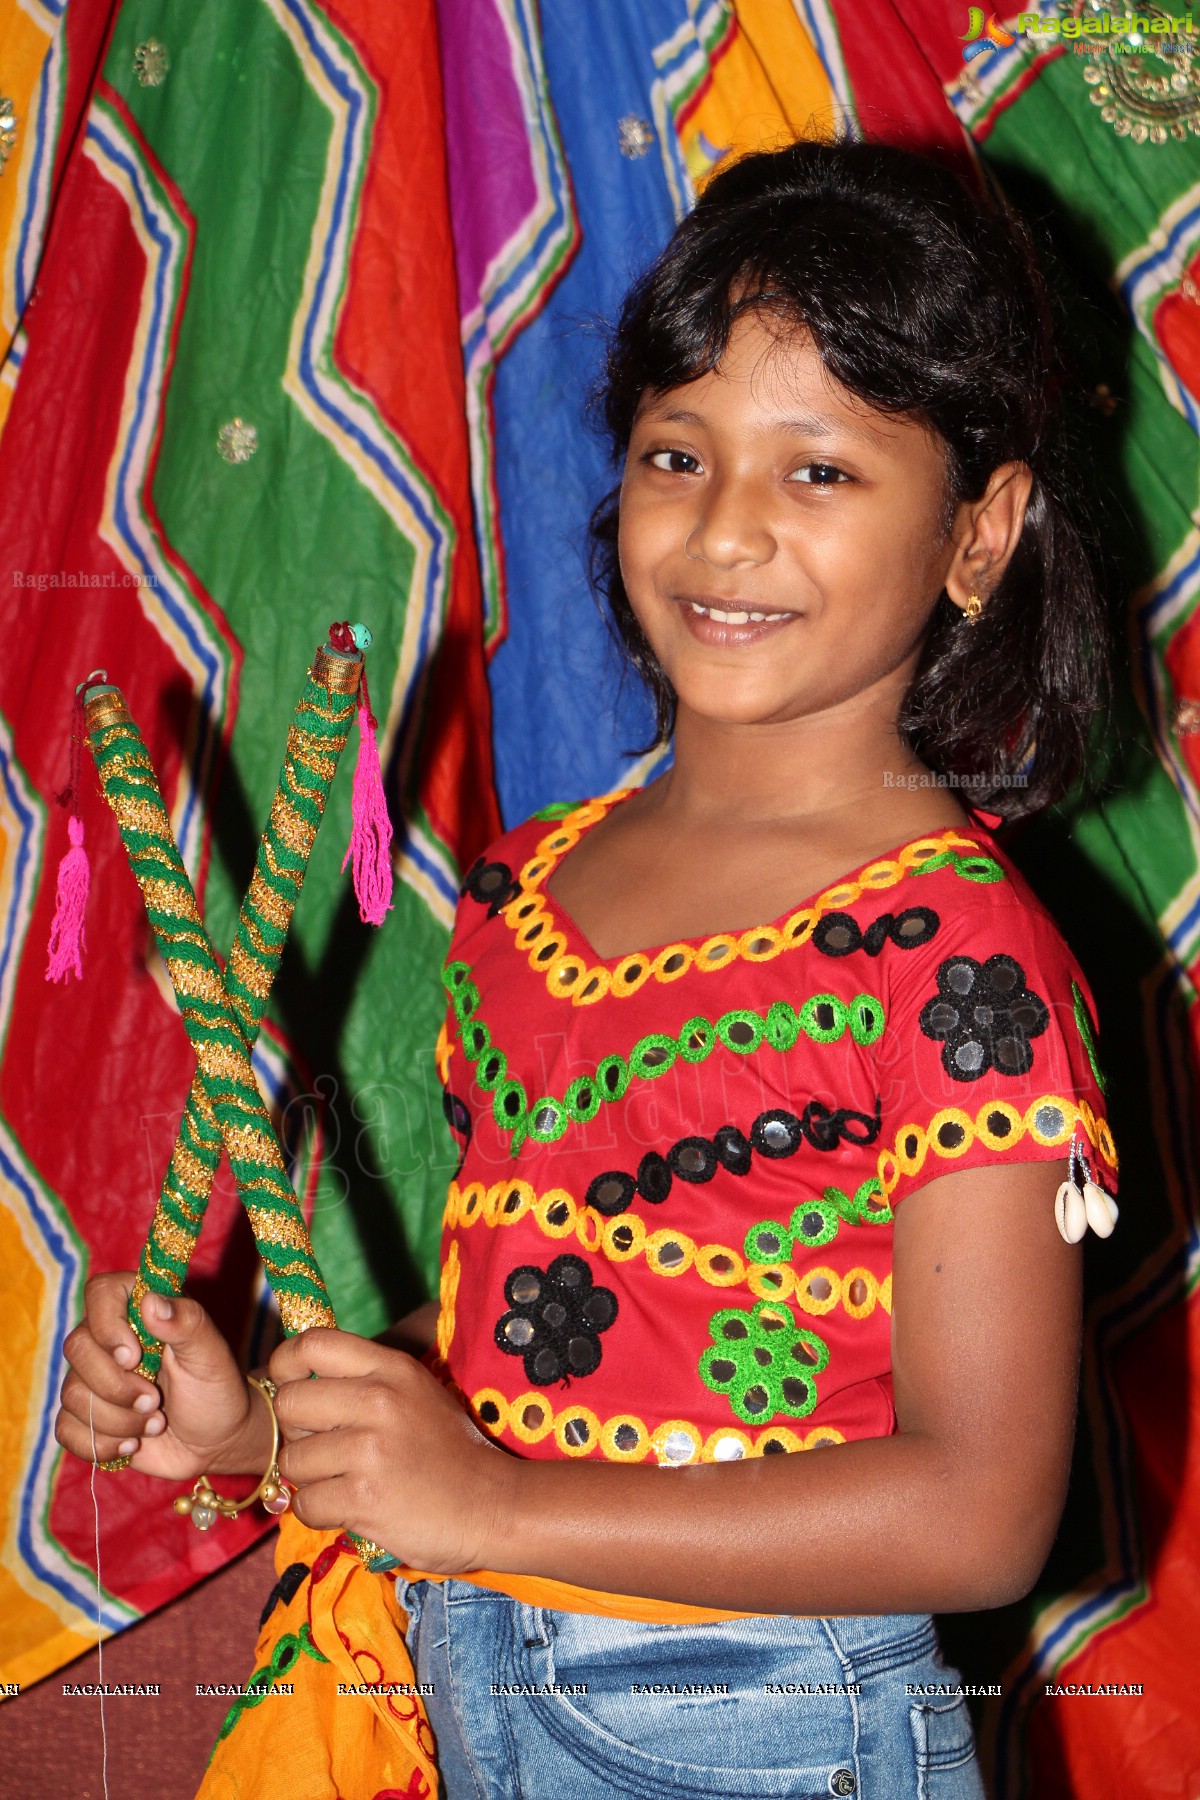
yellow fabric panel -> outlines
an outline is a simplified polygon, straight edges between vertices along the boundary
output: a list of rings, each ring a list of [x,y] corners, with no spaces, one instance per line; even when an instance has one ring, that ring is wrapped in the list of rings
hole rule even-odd
[[[19,320],[15,316],[13,271],[18,230],[27,202],[24,177],[33,148],[33,136],[27,125],[36,102],[37,85],[52,38],[50,31],[23,9],[18,0],[0,0],[0,94],[13,103],[16,119],[16,143],[0,175],[0,362],[6,356]],[[0,389],[0,405],[7,411],[7,395]]]
[[[735,9],[737,29],[723,52],[718,51],[710,86],[679,128],[680,141],[691,178],[699,186],[714,166],[713,151],[737,155],[759,148],[775,148],[799,136],[828,131],[836,123],[837,111],[834,94],[816,50],[791,5],[775,0],[737,0]]]

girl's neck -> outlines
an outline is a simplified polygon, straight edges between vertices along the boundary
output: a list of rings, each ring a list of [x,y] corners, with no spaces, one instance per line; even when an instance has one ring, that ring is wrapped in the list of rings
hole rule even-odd
[[[871,811],[895,798],[895,790],[928,771],[898,734],[891,711],[874,696],[869,706],[853,702],[832,712],[783,721],[740,725],[698,717],[681,706],[676,723],[673,767],[653,786],[658,804],[680,822],[711,823],[727,817],[744,824],[828,819],[861,808]]]

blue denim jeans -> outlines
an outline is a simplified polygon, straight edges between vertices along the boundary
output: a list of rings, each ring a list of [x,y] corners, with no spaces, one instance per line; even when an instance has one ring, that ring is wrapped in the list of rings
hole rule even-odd
[[[956,1672],[942,1661],[929,1615],[808,1619],[784,1615],[705,1624],[651,1625],[531,1607],[460,1580],[412,1583],[400,1578],[396,1592],[409,1617],[408,1641],[419,1681],[434,1686],[425,1698],[437,1743],[445,1800],[607,1800],[614,1795],[762,1800],[855,1796],[857,1800],[983,1800],[969,1715]]]

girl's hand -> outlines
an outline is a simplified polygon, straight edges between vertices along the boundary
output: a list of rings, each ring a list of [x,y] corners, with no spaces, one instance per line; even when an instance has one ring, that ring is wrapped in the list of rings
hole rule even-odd
[[[212,1320],[196,1300],[179,1295],[167,1301],[155,1293],[146,1296],[141,1306],[146,1324],[165,1345],[157,1385],[133,1372],[141,1357],[141,1346],[128,1320],[127,1305],[135,1274],[124,1271],[93,1276],[85,1286],[85,1318],[64,1340],[63,1351],[70,1366],[61,1387],[54,1435],[66,1450],[88,1462],[132,1455],[132,1466],[141,1472],[172,1480],[191,1480],[203,1472],[261,1471],[270,1448],[269,1419]],[[96,1433],[93,1453],[89,1413]]]
[[[406,1354],[338,1330],[313,1327],[283,1342],[270,1358],[269,1373],[277,1385],[276,1410],[286,1443],[280,1457],[280,1472],[298,1491],[292,1505],[302,1522],[317,1529],[342,1528],[374,1541],[414,1567],[451,1575],[487,1565],[487,1547],[504,1513],[513,1460],[480,1433],[464,1409],[425,1367]]]

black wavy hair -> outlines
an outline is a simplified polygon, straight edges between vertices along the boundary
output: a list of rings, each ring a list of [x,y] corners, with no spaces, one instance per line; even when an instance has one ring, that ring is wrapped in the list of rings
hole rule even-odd
[[[715,174],[656,261],[628,294],[610,344],[598,405],[616,456],[623,458],[642,394],[681,386],[714,370],[738,315],[762,307],[773,327],[810,332],[829,373],[850,392],[881,412],[906,415],[932,428],[945,448],[949,528],[955,501],[978,499],[995,468],[1014,459],[1028,464],[1034,479],[1019,544],[976,624],[968,627],[944,590],[934,607],[923,652],[897,722],[906,739],[927,767],[970,788],[972,800],[1014,819],[1064,795],[1082,770],[1090,720],[1107,692],[1106,619],[1079,519],[1081,499],[1070,473],[1061,403],[1067,380],[1054,338],[1054,308],[1028,230],[996,194],[973,193],[953,170],[905,148],[843,137],[746,155]],[[673,731],[676,697],[630,607],[617,562],[619,487],[601,501],[590,521],[590,573],[622,647],[654,700],[659,742]]]

